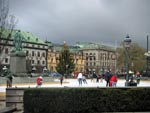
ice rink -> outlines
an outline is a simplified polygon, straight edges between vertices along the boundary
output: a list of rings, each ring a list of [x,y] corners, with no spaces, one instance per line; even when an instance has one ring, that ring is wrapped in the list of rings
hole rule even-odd
[[[101,81],[98,82],[100,83],[96,83],[96,79],[95,78],[92,82],[90,79],[87,79],[87,84],[82,83],[82,86],[79,86],[78,80],[76,79],[64,79],[64,82],[61,86],[59,83],[59,79],[55,79],[56,83],[52,84],[45,83],[44,85],[44,81],[43,79],[43,83],[41,87],[63,87],[61,88],[65,87],[106,87],[106,82],[105,80]],[[150,81],[146,80],[141,80],[139,85],[136,87],[150,87]],[[125,80],[119,79],[117,83],[117,87],[125,87]],[[17,86],[13,85],[13,87],[21,88],[22,87],[36,87],[36,82],[33,86],[33,84],[31,85],[29,84],[25,85],[21,85],[21,84]],[[0,86],[0,92],[5,92],[6,90],[6,86]]]

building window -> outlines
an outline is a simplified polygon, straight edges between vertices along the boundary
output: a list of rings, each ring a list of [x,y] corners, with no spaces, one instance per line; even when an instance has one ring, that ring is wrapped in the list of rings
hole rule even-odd
[[[92,57],[90,57],[90,60],[92,60]]]
[[[86,63],[86,66],[88,66],[88,63]]]
[[[40,61],[38,59],[37,64],[40,64]]]
[[[43,51],[42,56],[45,57],[45,53]]]
[[[76,64],[78,61],[78,59],[76,59]]]
[[[5,58],[5,63],[8,63],[8,58]]]
[[[34,64],[34,60],[32,60],[32,64]]]
[[[51,68],[52,71],[55,71],[53,69],[53,65]]]
[[[34,47],[34,45],[31,46]]]
[[[32,56],[34,56],[34,51],[32,51]]]
[[[85,54],[88,55],[88,53]]]
[[[8,48],[5,48],[5,54],[8,54]]]
[[[26,51],[26,56],[30,55],[29,54],[29,51]]]
[[[42,61],[43,66],[45,63],[45,61]]]
[[[90,66],[92,66],[92,63],[90,63]]]
[[[40,52],[38,52],[38,57],[40,57]]]
[[[86,60],[88,60],[88,57],[86,57]]]
[[[30,40],[30,37],[28,37],[28,40]]]
[[[38,48],[40,48],[40,45],[38,45]]]
[[[51,58],[51,62],[53,62],[53,58]]]
[[[96,60],[95,56],[94,55],[94,60]]]

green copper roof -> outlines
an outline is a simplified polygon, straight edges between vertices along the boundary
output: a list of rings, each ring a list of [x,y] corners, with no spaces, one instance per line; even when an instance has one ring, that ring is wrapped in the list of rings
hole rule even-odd
[[[52,48],[53,47],[53,43],[49,41],[46,40],[45,43],[49,46],[47,47]]]
[[[101,49],[114,51],[115,49],[116,48],[104,45],[94,43],[90,42],[77,42],[75,46],[80,47],[82,49]]]
[[[40,40],[39,37],[38,37],[35,35],[31,33],[27,32],[24,32],[22,31],[20,32],[22,37],[24,37],[25,41],[28,42],[41,44],[45,44],[44,41]],[[10,32],[10,30],[4,30],[2,34],[2,37],[5,38],[7,37]],[[13,30],[12,35],[10,39],[14,39],[15,34],[17,30]],[[1,32],[1,31],[0,30],[0,32]]]
[[[32,34],[33,33],[26,32],[22,32],[21,30],[21,35],[24,37],[27,42],[36,43],[41,44],[45,44],[44,41],[40,40],[37,36]]]

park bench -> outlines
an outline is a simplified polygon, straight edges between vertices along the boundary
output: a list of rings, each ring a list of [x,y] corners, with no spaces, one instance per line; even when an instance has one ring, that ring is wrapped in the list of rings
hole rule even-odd
[[[17,111],[16,107],[6,107],[1,109],[0,108],[0,113],[14,113],[12,112]]]

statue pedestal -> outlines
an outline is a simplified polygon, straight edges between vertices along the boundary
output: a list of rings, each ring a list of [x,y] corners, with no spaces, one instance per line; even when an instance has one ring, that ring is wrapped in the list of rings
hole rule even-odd
[[[14,74],[16,75],[14,76],[27,76],[26,63],[26,54],[22,51],[18,51],[10,53],[10,71]]]

